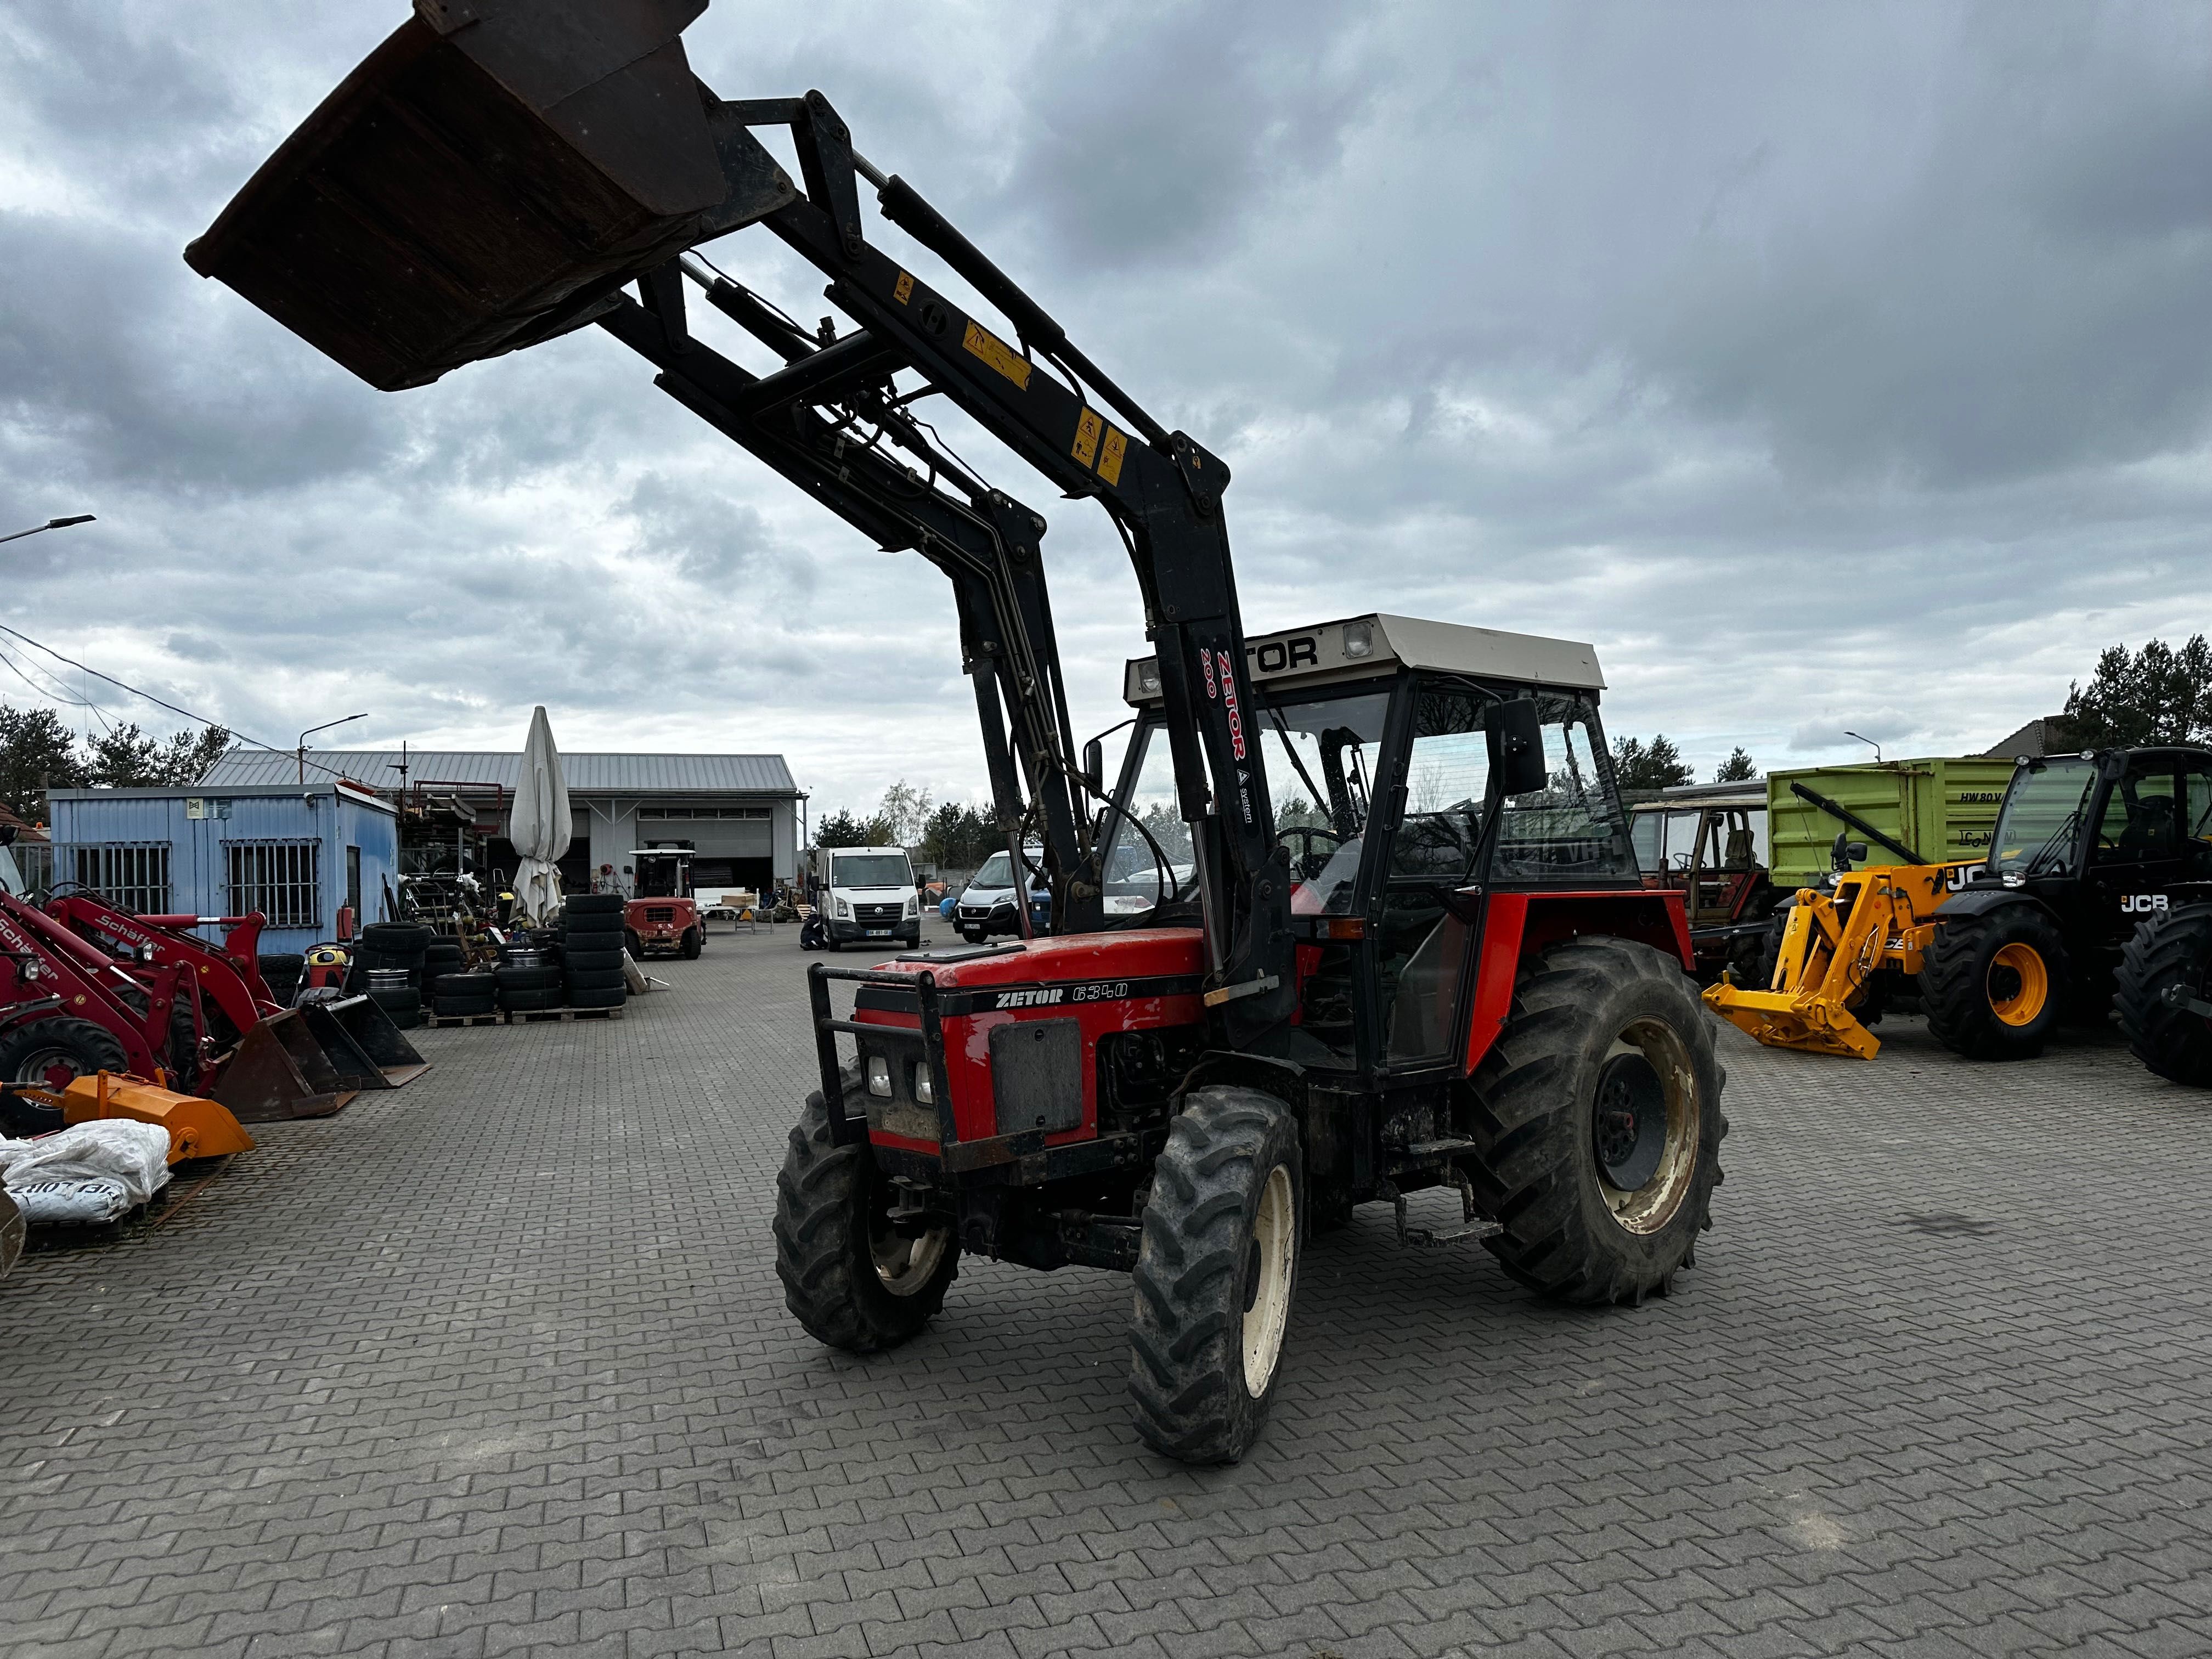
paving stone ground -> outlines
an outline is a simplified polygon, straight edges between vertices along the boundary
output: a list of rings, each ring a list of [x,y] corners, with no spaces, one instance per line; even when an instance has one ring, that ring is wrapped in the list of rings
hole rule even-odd
[[[104,1248],[28,1256],[0,1287],[0,1650],[15,1659],[143,1655],[835,1655],[1397,1656],[2212,1654],[2211,1098],[2154,1081],[2110,1038],[2070,1038],[2035,1065],[1968,1066],[1899,1020],[1872,1065],[1764,1052],[1726,1031],[1730,1135],[1715,1226],[1674,1298],[1633,1311],[1565,1311],[1530,1301],[1478,1249],[1402,1250],[1381,1207],[1310,1246],[1279,1407],[1262,1446],[1239,1468],[1196,1473],[1157,1459],[1133,1438],[1123,1392],[1126,1279],[1085,1269],[1046,1275],[969,1261],[933,1331],[896,1355],[860,1361],[817,1347],[784,1310],[768,1240],[775,1170],[811,1068],[799,954],[791,930],[712,944],[619,1023],[422,1033],[430,1074],[321,1122],[282,1125],[161,1224]]]

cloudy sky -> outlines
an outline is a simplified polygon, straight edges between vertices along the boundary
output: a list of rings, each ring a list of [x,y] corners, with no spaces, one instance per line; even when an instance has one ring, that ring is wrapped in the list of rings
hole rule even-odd
[[[1848,726],[1905,754],[1978,750],[2059,703],[2102,645],[2211,627],[2212,9],[2170,6],[1315,4],[714,3],[687,35],[694,67],[726,97],[826,91],[872,160],[908,178],[1037,295],[1121,384],[1231,462],[1230,516],[1250,631],[1378,608],[1594,641],[1609,674],[1611,730],[1674,735],[1705,775],[1736,743],[1771,766],[1852,757]],[[80,510],[100,521],[9,545],[0,617],[17,630],[271,743],[356,708],[364,743],[518,748],[535,702],[569,749],[781,750],[821,806],[866,803],[900,776],[953,799],[981,793],[981,764],[944,581],[913,556],[879,554],[651,389],[651,370],[596,330],[396,396],[373,392],[179,258],[269,149],[407,12],[402,0],[0,2],[0,532]],[[964,434],[958,447],[1053,520],[1048,544],[1072,691],[1086,730],[1116,720],[1119,661],[1143,649],[1134,585],[1105,520]],[[716,258],[811,320],[822,282],[756,230],[715,246]],[[10,645],[0,699],[83,698]],[[175,719],[91,682],[101,714],[169,730]]]

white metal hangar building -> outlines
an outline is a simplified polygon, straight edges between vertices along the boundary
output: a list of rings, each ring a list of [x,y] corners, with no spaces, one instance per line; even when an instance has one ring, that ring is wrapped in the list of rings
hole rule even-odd
[[[659,844],[691,848],[696,885],[766,889],[796,878],[801,795],[783,757],[763,754],[632,754],[564,751],[560,757],[574,815],[570,850],[560,863],[563,884],[569,891],[592,890],[604,866],[612,866],[620,885],[629,888],[628,853]],[[518,860],[505,836],[521,764],[520,752],[309,750],[305,759],[310,779],[327,784],[334,774],[393,803],[410,828],[434,836],[441,823],[488,838],[491,863],[511,872]],[[301,768],[294,754],[234,748],[194,787],[211,799],[226,787],[298,784]]]

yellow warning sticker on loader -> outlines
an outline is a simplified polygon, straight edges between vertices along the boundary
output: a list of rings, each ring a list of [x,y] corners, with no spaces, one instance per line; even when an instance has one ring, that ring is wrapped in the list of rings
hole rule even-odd
[[[904,304],[909,302],[914,286],[914,279],[910,273],[902,270],[897,276],[894,288],[894,298],[898,303]]]
[[[1072,450],[1073,457],[1087,468],[1091,466],[1095,459],[1103,423],[1102,417],[1095,411],[1086,407],[1081,410]]]
[[[1022,389],[1026,391],[1031,373],[1031,363],[971,319],[967,325],[963,341],[964,348]]]
[[[1098,476],[1109,484],[1118,485],[1127,443],[1126,434],[1109,424],[1105,428],[1101,453],[1097,470]]]

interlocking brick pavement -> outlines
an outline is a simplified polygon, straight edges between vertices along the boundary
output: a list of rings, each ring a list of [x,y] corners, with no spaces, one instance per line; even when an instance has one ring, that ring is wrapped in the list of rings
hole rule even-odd
[[[712,943],[619,1023],[421,1033],[432,1073],[324,1122],[282,1125],[167,1221],[106,1248],[29,1256],[2,1283],[0,1648],[14,1659],[174,1654],[964,1656],[1416,1656],[2178,1655],[2212,1654],[2212,1290],[2201,1267],[2212,1218],[2212,1099],[2153,1081],[2110,1038],[2072,1038],[2035,1065],[1967,1066],[1894,1019],[1872,1065],[1765,1052],[1723,1030],[1732,1122],[1716,1226],[1673,1298],[1635,1311],[1565,1310],[1530,1301],[1477,1249],[1401,1250],[1381,1207],[1310,1247],[1279,1405],[1264,1443],[1242,1468],[1194,1473],[1143,1450],[1124,1404],[1125,1280],[965,1261],[940,1322],[908,1350],[862,1360],[820,1349],[784,1311],[767,1228],[785,1132],[811,1073],[799,953],[788,930]]]

